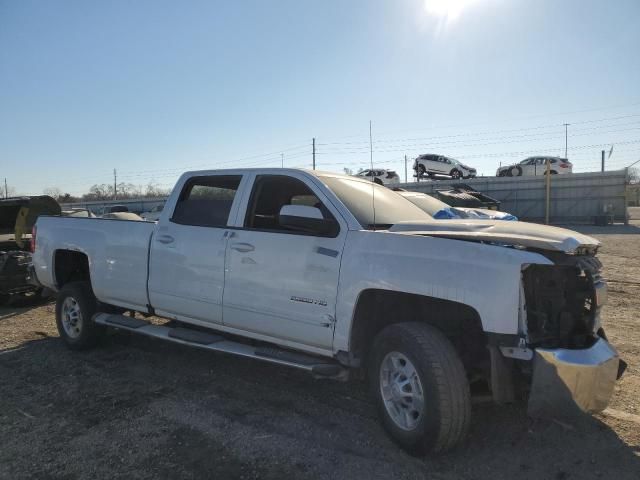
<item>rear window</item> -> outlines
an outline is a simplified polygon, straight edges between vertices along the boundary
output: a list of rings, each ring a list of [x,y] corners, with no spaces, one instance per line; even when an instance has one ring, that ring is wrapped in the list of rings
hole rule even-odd
[[[195,177],[189,180],[182,191],[172,217],[171,221],[178,224],[211,227],[226,227],[234,198],[241,180],[241,176],[209,176],[207,177]]]

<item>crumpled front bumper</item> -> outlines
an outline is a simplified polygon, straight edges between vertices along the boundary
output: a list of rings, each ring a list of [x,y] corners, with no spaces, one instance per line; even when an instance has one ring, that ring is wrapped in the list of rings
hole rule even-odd
[[[615,383],[623,371],[617,351],[603,338],[599,338],[590,348],[574,350],[566,349],[551,349],[539,348],[535,350],[533,361],[533,376],[527,413],[532,416],[555,417],[566,417],[585,412],[599,412],[605,409],[608,405],[614,390]]]

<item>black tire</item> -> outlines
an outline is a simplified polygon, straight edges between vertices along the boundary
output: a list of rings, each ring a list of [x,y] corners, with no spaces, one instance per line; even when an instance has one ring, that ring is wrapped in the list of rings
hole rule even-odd
[[[516,176],[522,176],[522,169],[519,165],[515,165],[517,166],[508,167],[507,171],[507,176],[511,177]]]
[[[450,176],[454,179],[458,179],[462,178],[462,174],[458,169],[454,169],[450,172]]]
[[[81,350],[90,348],[94,346],[104,331],[103,327],[94,323],[92,318],[97,310],[98,303],[88,282],[70,282],[62,287],[57,296],[56,309],[56,324],[60,336],[68,348],[75,350]],[[79,316],[75,316],[75,324],[73,318],[73,313],[64,313],[67,309],[65,302],[69,299],[69,309],[79,310]]]
[[[379,179],[378,178],[374,178],[373,182],[379,185],[384,186],[384,183]]]
[[[400,446],[413,455],[423,455],[429,452],[440,452],[448,450],[459,444],[466,436],[470,421],[471,404],[469,386],[463,364],[451,343],[439,330],[425,323],[411,322],[390,325],[381,331],[375,338],[368,364],[368,373],[372,393],[385,429]],[[391,416],[382,395],[381,382],[383,361],[396,353],[403,355],[411,362],[420,381],[424,402],[424,413],[413,420],[418,422],[413,429],[402,428]]]

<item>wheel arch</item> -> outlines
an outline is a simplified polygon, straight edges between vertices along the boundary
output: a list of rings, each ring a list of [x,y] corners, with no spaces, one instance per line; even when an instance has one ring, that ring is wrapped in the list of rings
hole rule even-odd
[[[54,282],[57,288],[60,289],[67,283],[77,281],[86,281],[91,284],[89,259],[86,253],[80,251],[65,249],[59,249],[55,251],[53,256]]]
[[[370,348],[376,335],[388,325],[406,322],[423,322],[435,327],[451,340],[462,359],[465,365],[476,362],[480,356],[488,360],[487,342],[480,316],[476,309],[466,304],[430,296],[380,289],[370,288],[360,292],[353,313],[349,337],[349,356],[358,365],[366,365]]]

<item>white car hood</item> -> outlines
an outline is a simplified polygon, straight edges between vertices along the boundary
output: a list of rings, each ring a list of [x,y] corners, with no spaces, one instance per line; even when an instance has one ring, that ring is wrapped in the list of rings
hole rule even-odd
[[[498,220],[482,219],[474,220],[468,219],[452,220],[445,221],[421,222],[401,222],[390,227],[389,232],[411,235],[424,235],[457,239],[481,241],[572,253],[581,246],[591,250],[595,250],[601,244],[597,239],[567,229],[537,224],[514,221],[507,222]]]

